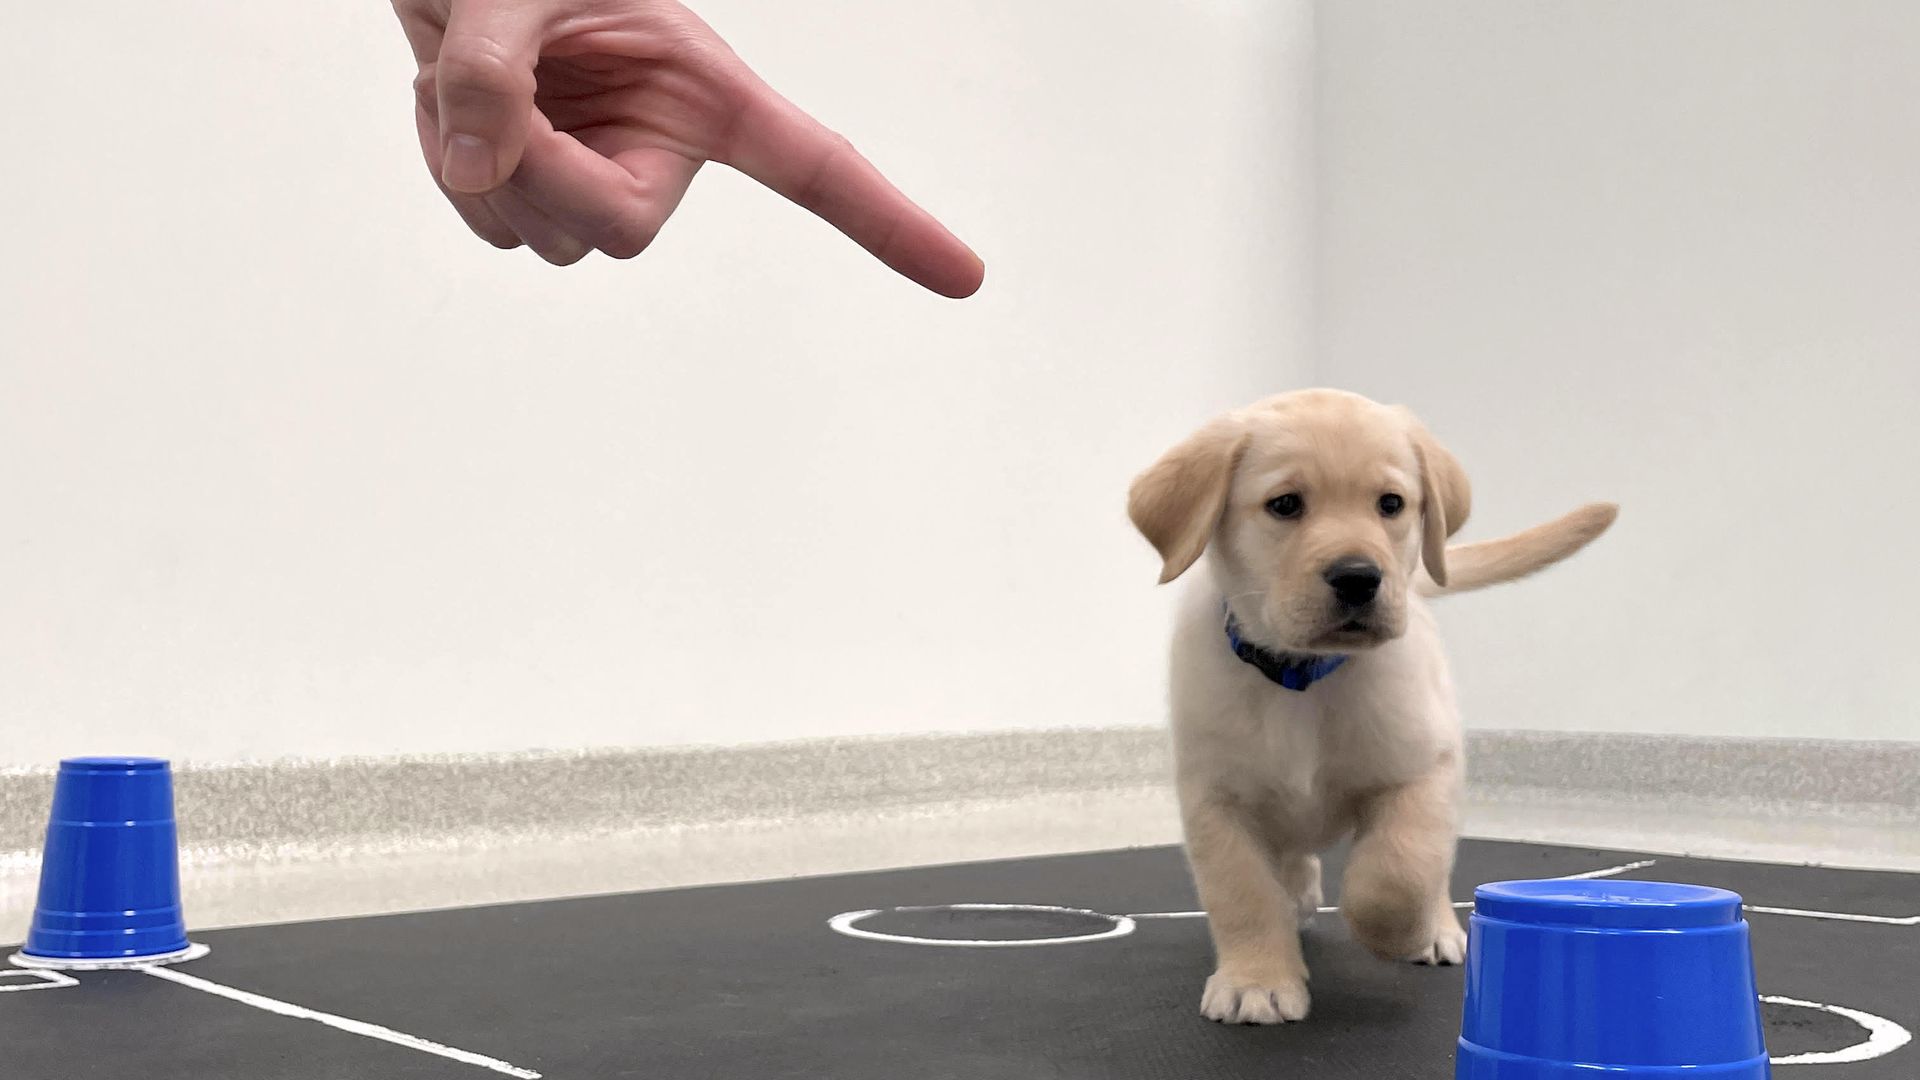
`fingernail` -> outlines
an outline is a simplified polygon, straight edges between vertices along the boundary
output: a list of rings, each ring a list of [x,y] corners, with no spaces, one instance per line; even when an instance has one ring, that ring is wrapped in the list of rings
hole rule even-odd
[[[478,136],[455,134],[448,139],[443,159],[442,181],[451,189],[466,193],[479,193],[487,191],[495,186],[496,153],[490,143]]]

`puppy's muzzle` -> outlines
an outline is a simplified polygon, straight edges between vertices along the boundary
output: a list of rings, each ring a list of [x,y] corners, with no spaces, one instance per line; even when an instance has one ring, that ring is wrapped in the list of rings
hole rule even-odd
[[[1346,611],[1357,611],[1371,604],[1378,594],[1384,576],[1379,566],[1366,559],[1350,558],[1335,562],[1323,572],[1323,579],[1332,591],[1339,606]]]

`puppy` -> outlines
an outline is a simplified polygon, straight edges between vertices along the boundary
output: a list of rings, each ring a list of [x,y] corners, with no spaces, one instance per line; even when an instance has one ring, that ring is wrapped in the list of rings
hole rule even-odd
[[[1567,558],[1611,526],[1618,508],[1593,503],[1555,521],[1499,540],[1448,548],[1469,513],[1470,488],[1461,466],[1408,411],[1335,390],[1308,390],[1275,397],[1210,421],[1137,478],[1130,491],[1129,517],[1163,559],[1162,584],[1201,564],[1180,607],[1171,655],[1171,701],[1179,794],[1189,860],[1214,941],[1218,968],[1205,984],[1200,1011],[1216,1021],[1265,1024],[1305,1019],[1310,1004],[1298,930],[1322,902],[1318,851],[1353,835],[1340,908],[1358,940],[1380,957],[1446,965],[1462,961],[1466,939],[1448,895],[1462,779],[1462,735],[1446,661],[1424,597],[1509,581]]]

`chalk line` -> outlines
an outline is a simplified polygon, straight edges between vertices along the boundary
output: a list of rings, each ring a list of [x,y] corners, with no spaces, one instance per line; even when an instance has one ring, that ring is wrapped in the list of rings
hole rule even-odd
[[[1655,865],[1657,860],[1647,859],[1581,873],[1556,876],[1555,880],[1585,880],[1605,878]]]
[[[848,936],[881,941],[952,947],[1027,947],[1086,942],[1126,936],[1135,930],[1133,917],[1112,915],[1088,910],[1047,905],[1015,904],[961,903],[957,904],[898,907],[845,912],[830,919],[828,924],[831,929]],[[958,911],[1033,912],[1082,916],[1106,920],[1113,925],[1096,933],[1063,937],[985,940],[931,938],[892,934],[864,929],[856,925],[861,921],[884,911],[902,912]]]
[[[1058,944],[1123,936],[1134,931],[1133,920],[1205,919],[1206,913],[1200,910],[1147,912],[1117,917],[1087,910],[1032,905],[957,904],[931,907],[891,909],[905,911],[921,911],[942,909],[1064,912],[1126,922],[1097,934],[1058,938],[1046,938],[1009,941],[971,941],[919,938],[861,930],[852,924],[879,913],[880,909],[844,913],[829,921],[832,928],[849,936],[924,944],[980,947]],[[1743,909],[1749,913],[1905,927],[1920,926],[1920,916],[1884,916],[1778,907],[1748,904]],[[1644,859],[1577,873],[1559,875],[1553,880],[1589,880],[1607,878],[1657,865],[1658,859]],[[1451,902],[1454,910],[1470,910],[1475,906],[1472,900]],[[1338,906],[1321,906],[1315,910],[1322,915],[1339,911]]]
[[[1920,926],[1920,915],[1902,917],[1869,915],[1745,904],[1742,909],[1751,913],[1896,926]],[[1581,874],[1565,875],[1565,879],[1584,879],[1608,877],[1654,865],[1658,861],[1649,859]],[[1473,906],[1469,904],[1455,904],[1456,908]],[[1785,1004],[1803,1004],[1798,1002],[1788,1002],[1783,1000]]]
[[[61,971],[25,968],[0,972],[0,993],[78,986],[78,980]],[[18,982],[11,981],[12,976],[24,976],[27,980]]]
[[[1654,865],[1658,860],[1649,859],[1636,861],[1579,873],[1557,876],[1554,880],[1580,880],[1604,878]],[[1135,919],[1167,919],[1204,918],[1206,913],[1202,911],[1172,911],[1168,912],[1136,913],[1129,917]],[[1452,907],[1457,910],[1471,909],[1474,905],[1473,900],[1453,902]],[[1337,906],[1324,906],[1316,908],[1317,913],[1324,914],[1334,913],[1339,910]]]
[[[541,1073],[514,1066],[504,1061],[452,1047],[367,1022],[339,1016],[303,1007],[223,985],[165,967],[144,967],[136,969],[145,974],[286,1017],[309,1020],[343,1031],[477,1066],[524,1080],[540,1080]]]
[[[1920,915],[1904,917],[1881,916],[1849,913],[1829,912],[1751,905],[1745,905],[1744,910],[1752,913],[1897,926],[1920,926]]]
[[[1858,1024],[1868,1032],[1868,1038],[1859,1043],[1834,1051],[1811,1052],[1770,1058],[1774,1065],[1848,1063],[1870,1060],[1886,1055],[1911,1041],[1912,1034],[1899,1024],[1878,1016],[1849,1008],[1778,996],[1762,995],[1760,1001],[1772,1004],[1803,1007],[1840,1015]]]

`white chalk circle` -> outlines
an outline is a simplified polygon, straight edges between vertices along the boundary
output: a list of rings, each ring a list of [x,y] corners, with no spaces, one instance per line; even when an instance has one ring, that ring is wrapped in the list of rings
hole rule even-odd
[[[844,935],[871,940],[934,946],[980,948],[1045,946],[1096,941],[1123,937],[1134,933],[1136,924],[1133,918],[1088,910],[1045,905],[1014,904],[960,903],[922,906],[907,906],[846,912],[835,916],[828,921],[829,928]],[[1094,933],[1070,936],[982,940],[934,938],[894,934],[865,929],[856,924],[873,916],[885,913],[925,913],[930,912],[1017,912],[1078,916],[1104,921],[1109,925]]]
[[[127,958],[101,959],[71,959],[34,956],[21,952],[14,953],[8,959],[16,967],[28,969],[84,971],[117,970],[134,970],[183,963],[205,956],[209,951],[209,946],[192,942],[187,948],[169,953]]]
[[[1848,1008],[1777,996],[1762,995],[1760,1001],[1769,1004],[1807,1008],[1839,1015],[1854,1022],[1867,1031],[1868,1037],[1860,1042],[1837,1050],[1804,1053],[1771,1058],[1771,1064],[1778,1065],[1851,1063],[1878,1058],[1900,1048],[1912,1039],[1911,1033],[1897,1023],[1875,1015]]]

